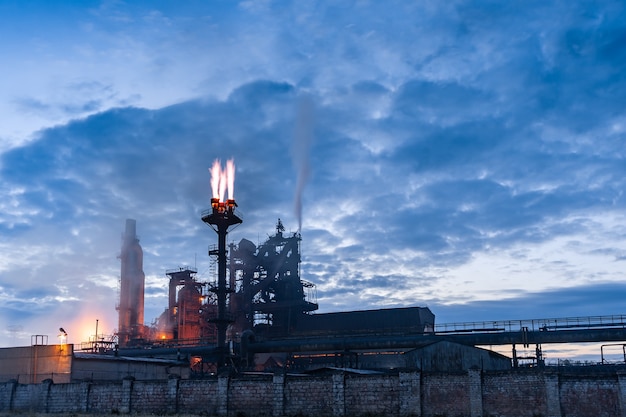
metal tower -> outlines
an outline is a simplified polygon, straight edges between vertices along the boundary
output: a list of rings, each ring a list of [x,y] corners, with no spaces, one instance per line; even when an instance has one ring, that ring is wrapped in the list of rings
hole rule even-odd
[[[227,259],[226,237],[229,227],[243,222],[233,211],[237,205],[234,199],[229,199],[224,202],[219,201],[219,198],[211,198],[211,209],[202,213],[202,221],[209,225],[215,230],[218,235],[218,247],[217,251],[218,261],[218,276],[217,287],[211,290],[217,295],[218,311],[217,318],[212,320],[217,325],[217,346],[220,358],[218,362],[218,368],[225,365],[226,351],[226,331],[229,324],[232,320],[227,313],[227,307],[226,302],[228,293],[233,290],[226,285]]]

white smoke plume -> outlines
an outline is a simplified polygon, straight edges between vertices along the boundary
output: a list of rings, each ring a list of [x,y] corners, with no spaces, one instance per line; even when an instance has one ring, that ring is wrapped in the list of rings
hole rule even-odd
[[[293,144],[292,151],[293,164],[297,172],[297,180],[295,196],[295,211],[298,221],[298,231],[302,230],[302,196],[303,190],[310,176],[310,166],[309,157],[310,149],[313,139],[314,117],[314,102],[310,96],[301,96],[297,103],[297,110]]]

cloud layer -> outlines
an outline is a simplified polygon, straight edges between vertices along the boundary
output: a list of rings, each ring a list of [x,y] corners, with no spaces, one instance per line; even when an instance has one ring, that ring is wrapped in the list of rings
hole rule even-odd
[[[248,2],[220,7],[191,2],[176,11],[162,5],[103,3],[84,8],[68,7],[79,23],[62,31],[63,16],[52,15],[49,54],[19,48],[38,39],[12,32],[14,71],[3,108],[14,116],[2,132],[0,224],[0,330],[22,344],[30,334],[48,333],[70,321],[78,315],[102,320],[111,332],[116,326],[115,309],[121,236],[125,218],[135,218],[145,255],[147,319],[156,317],[166,305],[165,269],[195,264],[203,278],[211,279],[207,247],[215,242],[214,233],[200,221],[200,212],[210,205],[209,169],[214,159],[234,158],[237,166],[235,193],[244,221],[228,238],[262,241],[280,217],[289,231],[302,227],[303,278],[316,284],[321,311],[428,304],[441,322],[619,314],[626,254],[625,183],[626,12],[619,2],[560,4],[461,2],[306,4],[283,2]],[[15,6],[10,12],[28,22],[35,18]],[[33,59],[51,65],[33,70]],[[59,70],[62,59],[67,62],[67,74]]]

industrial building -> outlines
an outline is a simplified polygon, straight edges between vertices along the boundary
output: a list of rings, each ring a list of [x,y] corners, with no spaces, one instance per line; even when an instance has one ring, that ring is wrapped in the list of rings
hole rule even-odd
[[[370,347],[367,343],[349,348],[334,346],[342,338],[394,339],[398,337],[433,334],[436,316],[426,307],[378,309],[319,314],[315,285],[301,278],[300,232],[286,233],[283,223],[278,218],[274,234],[258,245],[247,239],[227,244],[226,238],[231,228],[242,223],[233,195],[234,181],[234,162],[229,160],[224,171],[217,160],[211,170],[212,199],[210,208],[201,214],[201,220],[217,233],[217,245],[211,245],[208,254],[217,265],[217,275],[208,282],[199,281],[195,268],[186,267],[165,271],[169,279],[167,308],[149,327],[143,324],[143,290],[142,249],[137,238],[135,220],[127,219],[122,241],[118,339],[114,352],[120,356],[145,356],[170,358],[175,354],[188,356],[193,374],[200,375],[214,372],[223,367],[232,367],[243,370],[263,370],[278,367],[289,369],[305,369],[315,366],[331,365],[336,366],[397,368],[415,364],[408,353],[424,347],[433,342],[399,347]],[[302,344],[320,337],[333,338],[330,350],[322,344]],[[309,351],[291,347],[309,345]],[[262,349],[262,343],[271,348]]]
[[[144,325],[144,291],[143,252],[137,236],[136,221],[128,218],[122,238],[119,304],[119,330],[113,338],[97,338],[76,348],[70,344],[48,345],[44,336],[36,336],[31,347],[0,349],[0,379],[31,383],[51,379],[56,383],[90,380],[117,380],[130,376],[136,379],[199,378],[215,374],[222,368],[245,372],[309,372],[316,369],[342,369],[388,371],[402,369],[430,372],[464,372],[474,368],[489,371],[504,371],[518,365],[515,355],[515,344],[537,343],[538,353],[534,365],[540,365],[540,342],[580,340],[623,340],[624,320],[601,321],[583,329],[580,323],[540,322],[511,332],[494,321],[491,328],[436,331],[434,314],[427,307],[412,307],[319,313],[314,284],[303,280],[300,275],[300,233],[287,233],[279,218],[274,233],[258,246],[246,239],[226,245],[226,236],[229,227],[242,221],[235,213],[236,203],[229,202],[212,201],[212,209],[202,214],[202,220],[213,228],[218,235],[218,246],[211,246],[208,254],[218,265],[218,276],[212,281],[200,281],[194,268],[182,267],[165,271],[168,280],[168,305],[152,325]],[[513,359],[475,346],[489,344],[513,344]]]
[[[274,233],[258,245],[247,239],[227,244],[226,237],[231,227],[244,221],[237,214],[235,200],[213,197],[210,209],[202,213],[201,220],[217,233],[218,244],[210,246],[208,254],[217,265],[217,273],[213,280],[199,281],[196,269],[184,266],[164,272],[168,279],[168,304],[161,315],[150,325],[144,324],[144,292],[143,251],[137,235],[137,221],[127,218],[122,238],[119,302],[116,306],[119,316],[119,327],[114,339],[95,338],[74,351],[73,345],[50,345],[37,343],[18,354],[22,367],[8,373],[40,381],[44,374],[55,374],[57,379],[72,381],[84,379],[113,379],[131,375],[136,378],[164,378],[174,374],[184,378],[198,378],[215,374],[222,368],[235,369],[240,372],[285,370],[298,373],[326,367],[376,370],[417,369],[462,371],[474,367],[492,370],[511,368],[511,359],[467,344],[424,339],[435,334],[435,315],[426,307],[375,309],[319,314],[315,285],[301,278],[300,232],[286,234],[284,224],[278,219]],[[0,362],[7,363],[15,352],[0,351]]]
[[[114,355],[91,353],[74,351],[74,344],[36,344],[26,347],[0,348],[0,382],[13,381],[22,384],[36,384],[49,379],[55,383],[65,383],[85,381],[118,381],[125,377],[132,377],[138,380],[147,380],[166,379],[174,376],[185,379],[189,378],[190,370],[188,360],[148,358],[150,357],[121,357]]]
[[[283,223],[278,218],[274,234],[258,245],[247,239],[227,244],[226,238],[231,228],[242,223],[234,198],[224,199],[226,184],[232,188],[231,180],[218,168],[213,168],[220,181],[211,181],[214,194],[210,208],[201,214],[201,220],[217,234],[217,245],[211,245],[208,254],[217,265],[217,275],[206,282],[198,279],[196,269],[185,266],[165,271],[168,280],[168,304],[161,315],[150,325],[144,323],[144,292],[143,251],[137,235],[137,222],[127,218],[122,238],[119,302],[116,306],[119,316],[119,326],[114,338],[95,338],[75,351],[73,345],[49,345],[38,339],[31,346],[14,350],[0,349],[1,377],[29,382],[41,381],[46,374],[62,381],[90,379],[117,379],[127,376],[138,378],[166,378],[173,375],[183,378],[200,378],[227,369],[239,372],[259,371],[304,372],[326,367],[348,369],[387,371],[395,369],[408,369],[435,372],[456,372],[477,369],[497,371],[519,366],[515,345],[535,344],[537,353],[533,365],[541,365],[541,343],[624,340],[626,324],[622,318],[584,324],[553,321],[519,323],[519,329],[512,329],[510,323],[491,322],[488,328],[465,328],[436,331],[434,314],[426,307],[412,307],[362,310],[319,314],[315,285],[301,278],[300,232],[286,233]],[[512,344],[513,359],[475,346]],[[234,172],[232,162],[227,170]]]
[[[211,247],[209,254],[218,264],[217,282],[201,282],[196,278],[197,270],[186,267],[165,271],[169,278],[168,293],[168,306],[151,327],[135,332],[124,330],[119,338],[118,354],[123,355],[146,355],[167,357],[179,352],[189,353],[192,369],[198,374],[215,372],[220,366],[229,365],[251,370],[263,370],[278,367],[305,370],[313,366],[371,366],[384,363],[393,368],[405,366],[407,349],[381,352],[360,349],[350,352],[313,352],[309,353],[271,352],[255,354],[242,351],[251,341],[296,342],[301,338],[361,336],[378,337],[430,333],[434,332],[435,316],[427,307],[414,307],[354,311],[319,314],[314,284],[302,279],[300,272],[301,255],[300,250],[301,235],[297,232],[287,234],[280,218],[276,224],[275,233],[258,246],[246,238],[227,245],[225,237],[230,226],[241,222],[234,212],[236,205],[232,202],[213,201],[213,209],[203,214],[202,220],[213,227],[218,234],[219,245]],[[128,273],[129,260],[138,260],[141,249],[135,236],[135,221],[128,219],[122,247],[122,278],[140,282],[144,272],[138,270],[139,263],[133,264],[132,274]],[[134,302],[128,302],[129,294],[120,294],[120,305],[131,305],[141,309],[141,296]],[[120,308],[120,323],[124,322],[121,313],[138,318],[139,312],[127,313]],[[136,323],[124,324],[131,329],[142,328]],[[122,283],[121,288],[133,288],[130,284]],[[372,361],[383,356],[385,361]]]

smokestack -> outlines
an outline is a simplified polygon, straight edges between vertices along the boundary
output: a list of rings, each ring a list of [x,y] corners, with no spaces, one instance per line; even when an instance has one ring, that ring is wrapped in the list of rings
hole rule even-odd
[[[222,171],[219,161],[215,161],[211,171],[213,195],[211,199],[211,209],[202,213],[202,221],[211,226],[218,235],[218,277],[217,288],[211,289],[217,296],[218,316],[210,321],[215,322],[217,329],[217,346],[220,356],[217,364],[218,368],[225,365],[227,353],[226,344],[226,332],[228,325],[232,322],[227,310],[227,296],[231,290],[226,284],[227,260],[226,236],[230,227],[243,222],[235,213],[236,204],[232,190],[234,186],[234,163],[229,160],[227,172]],[[225,200],[225,186],[227,182],[229,190],[229,199]]]
[[[135,239],[136,239],[136,220],[132,219],[126,219],[125,231],[124,236],[124,241],[131,241]]]
[[[128,345],[131,340],[138,339],[143,337],[144,322],[144,298],[145,276],[143,269],[143,252],[136,234],[136,220],[127,218],[126,223],[125,231],[122,237],[122,245],[120,257],[121,261],[120,286],[120,299],[117,307],[119,316],[118,338],[120,347]]]

